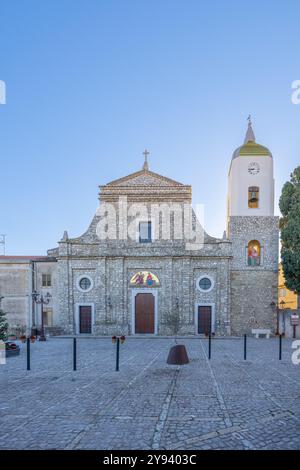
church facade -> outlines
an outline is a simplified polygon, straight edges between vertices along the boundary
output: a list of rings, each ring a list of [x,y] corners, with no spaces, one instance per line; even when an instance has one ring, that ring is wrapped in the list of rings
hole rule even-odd
[[[272,305],[277,302],[278,253],[278,218],[274,216],[274,186],[272,153],[266,148],[256,143],[250,121],[244,144],[234,152],[229,169],[228,189],[227,229],[222,239],[209,236],[202,228],[198,214],[191,209],[191,187],[150,171],[146,157],[143,169],[100,187],[99,207],[87,231],[77,238],[69,238],[66,231],[57,248],[48,251],[48,256],[34,261],[32,288],[45,292],[51,288],[50,316],[44,320],[49,330],[53,329],[62,334],[103,335],[168,335],[172,334],[191,335],[214,333],[223,336],[250,333],[252,328],[268,328],[274,334],[276,327],[276,314]],[[9,272],[8,257],[0,257],[0,285],[4,311],[6,298],[3,286]],[[40,324],[37,307],[29,301],[27,321],[29,327]],[[52,280],[48,285],[42,285],[47,270]]]

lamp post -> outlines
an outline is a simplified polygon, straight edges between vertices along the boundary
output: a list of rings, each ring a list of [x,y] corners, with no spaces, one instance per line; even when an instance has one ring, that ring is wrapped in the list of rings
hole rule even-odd
[[[39,341],[46,341],[46,337],[44,331],[44,325],[43,306],[49,304],[51,297],[51,295],[48,291],[44,298],[43,294],[38,293],[37,291],[33,291],[32,296],[35,303],[41,305],[41,331]]]

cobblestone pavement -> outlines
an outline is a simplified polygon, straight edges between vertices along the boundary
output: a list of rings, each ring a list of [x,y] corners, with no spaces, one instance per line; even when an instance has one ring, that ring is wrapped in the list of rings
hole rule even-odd
[[[165,363],[173,339],[149,338],[145,339],[128,338],[121,348],[120,371],[115,371],[115,347],[109,338],[88,339],[78,338],[78,371],[72,372],[72,339],[51,338],[47,343],[36,343],[32,345],[32,371],[26,371],[26,346],[22,344],[20,357],[7,358],[7,364],[0,366],[0,449],[248,449],[300,449],[300,365],[293,365],[291,361],[291,340],[283,340],[283,360],[278,361],[278,339],[248,339],[248,361],[243,361],[243,339],[212,339],[212,360],[207,359],[207,340],[196,338],[178,340],[186,345],[191,363],[184,366],[170,366]]]

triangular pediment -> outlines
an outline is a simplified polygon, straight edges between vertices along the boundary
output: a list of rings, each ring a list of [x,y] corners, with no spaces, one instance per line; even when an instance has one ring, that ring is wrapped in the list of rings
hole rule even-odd
[[[183,186],[183,184],[176,181],[153,172],[148,170],[143,170],[136,172],[124,177],[114,180],[105,186],[174,186]]]

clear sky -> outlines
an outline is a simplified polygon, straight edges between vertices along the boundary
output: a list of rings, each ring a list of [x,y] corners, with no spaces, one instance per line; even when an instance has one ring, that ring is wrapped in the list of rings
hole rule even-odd
[[[87,229],[98,203],[98,186],[142,168],[144,147],[150,150],[150,169],[193,186],[193,203],[205,203],[205,227],[210,235],[221,237],[225,228],[227,177],[232,152],[243,142],[248,116],[251,112],[257,141],[271,149],[274,157],[276,185],[276,205],[283,184],[300,161],[300,105],[291,104],[291,83],[300,78],[300,4],[299,0],[273,1],[135,0],[0,0],[0,79],[6,82],[7,103],[0,106],[0,232],[7,236],[7,254],[44,254],[48,248],[54,247],[66,229],[71,237],[78,236]]]

